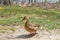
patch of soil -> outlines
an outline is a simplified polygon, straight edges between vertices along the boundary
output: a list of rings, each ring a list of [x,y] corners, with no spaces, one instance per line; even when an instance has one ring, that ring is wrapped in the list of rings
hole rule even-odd
[[[49,30],[51,31],[41,30],[37,31],[37,34],[32,36],[30,35],[29,34],[23,27],[17,26],[13,26],[17,29],[13,32],[12,31],[8,31],[5,33],[0,33],[0,40],[60,40],[60,30]]]

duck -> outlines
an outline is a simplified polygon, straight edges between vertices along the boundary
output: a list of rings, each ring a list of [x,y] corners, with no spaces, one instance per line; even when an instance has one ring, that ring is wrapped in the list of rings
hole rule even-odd
[[[36,33],[40,26],[39,24],[30,24],[29,17],[25,16],[24,16],[22,20],[26,20],[25,21],[24,27],[26,31],[30,33],[30,35],[36,34]]]

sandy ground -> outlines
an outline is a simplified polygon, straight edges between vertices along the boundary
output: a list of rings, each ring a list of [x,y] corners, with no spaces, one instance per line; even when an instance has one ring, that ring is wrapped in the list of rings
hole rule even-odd
[[[23,27],[19,28],[18,26],[14,26],[16,27],[16,31],[12,32],[13,31],[9,31],[5,33],[0,33],[0,40],[60,40],[60,31],[58,30],[52,30],[48,31],[44,30],[39,30],[36,35],[32,36],[31,37],[27,31],[25,31],[25,29]]]

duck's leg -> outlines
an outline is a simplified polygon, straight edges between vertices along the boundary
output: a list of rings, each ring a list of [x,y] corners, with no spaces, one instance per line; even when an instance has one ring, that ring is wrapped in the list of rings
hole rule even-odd
[[[37,33],[35,32],[30,32],[30,35],[35,35]]]
[[[30,36],[31,35],[34,33],[30,32]]]

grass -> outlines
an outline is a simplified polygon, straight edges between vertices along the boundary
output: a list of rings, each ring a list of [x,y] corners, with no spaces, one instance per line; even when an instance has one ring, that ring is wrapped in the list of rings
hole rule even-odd
[[[22,19],[24,15],[26,15],[30,17],[30,22],[33,23],[37,23],[41,25],[44,29],[60,29],[60,11],[55,9],[47,9],[49,10],[37,7],[26,7],[12,6],[4,6],[2,11],[1,9],[0,12],[0,25],[15,25],[13,24],[23,25],[24,23],[25,22],[21,22],[21,18]]]
[[[8,27],[4,26],[6,27],[0,27],[0,34],[1,32],[4,33],[10,30],[13,31],[15,31],[15,28],[13,27]]]

